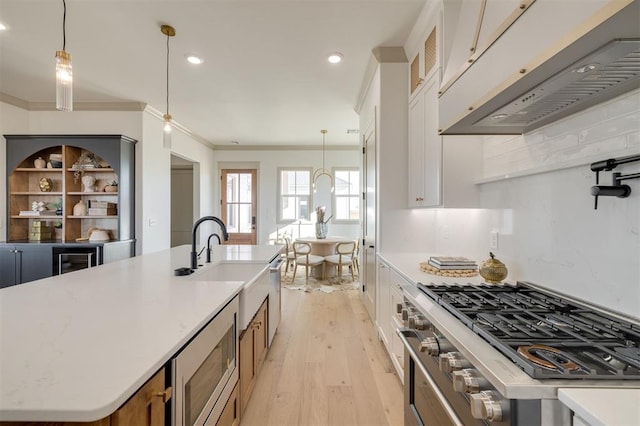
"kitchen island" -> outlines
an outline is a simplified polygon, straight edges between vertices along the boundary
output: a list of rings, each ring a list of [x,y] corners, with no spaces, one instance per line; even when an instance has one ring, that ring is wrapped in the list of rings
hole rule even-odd
[[[96,421],[112,414],[157,372],[231,300],[243,290],[244,281],[227,280],[221,281],[199,280],[196,273],[189,278],[174,276],[173,270],[188,264],[190,247],[182,246],[171,249],[7,288],[0,291],[0,421]],[[266,269],[268,261],[279,253],[281,246],[256,246],[248,248],[214,247],[214,262],[264,262]]]

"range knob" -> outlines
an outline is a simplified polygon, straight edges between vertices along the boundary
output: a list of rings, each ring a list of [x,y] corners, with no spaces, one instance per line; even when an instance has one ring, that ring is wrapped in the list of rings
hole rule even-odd
[[[405,304],[403,303],[397,303],[396,310],[396,311],[398,314],[402,313],[405,306]]]
[[[497,392],[491,391],[481,391],[481,392],[470,395],[471,412],[473,417],[477,419],[481,419],[491,421],[501,421],[505,415],[508,408],[507,407],[502,398]]]
[[[453,387],[455,391],[459,392],[472,394],[480,392],[481,389],[489,386],[489,382],[477,373],[476,369],[466,368],[461,370],[453,371]]]
[[[409,317],[409,308],[405,307],[401,310],[401,312],[403,321],[407,321]]]
[[[438,356],[442,352],[447,352],[454,349],[443,337],[440,341],[435,337],[428,337],[421,341],[419,348],[421,352],[424,352],[432,356]],[[429,324],[427,320],[428,325]]]
[[[450,373],[454,371],[460,370],[464,368],[468,368],[472,366],[470,362],[463,358],[459,352],[450,352],[439,355],[439,369],[444,372]]]
[[[414,314],[414,315],[409,316],[409,328],[420,330],[425,330],[428,326],[430,324],[428,320],[425,319],[422,315],[418,314]]]

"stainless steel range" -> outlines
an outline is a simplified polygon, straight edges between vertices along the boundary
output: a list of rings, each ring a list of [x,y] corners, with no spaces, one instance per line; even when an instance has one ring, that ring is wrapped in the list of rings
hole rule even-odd
[[[515,285],[433,285],[403,286],[405,301],[398,309],[402,312],[405,326],[397,331],[405,346],[405,424],[510,425],[557,425],[570,424],[570,412],[556,399],[559,387],[615,387],[640,388],[640,325],[637,321],[550,291],[530,283],[519,282]]]

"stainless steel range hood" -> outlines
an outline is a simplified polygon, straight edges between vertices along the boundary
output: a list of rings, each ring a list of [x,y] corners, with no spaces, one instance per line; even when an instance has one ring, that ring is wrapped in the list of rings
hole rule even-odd
[[[441,134],[522,134],[640,87],[640,1],[635,1],[536,67],[525,73],[512,84],[491,94],[471,107],[468,112],[456,122],[444,128]]]

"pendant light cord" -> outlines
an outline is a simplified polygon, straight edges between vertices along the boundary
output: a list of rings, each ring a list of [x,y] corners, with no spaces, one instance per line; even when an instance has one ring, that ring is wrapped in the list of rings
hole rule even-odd
[[[323,133],[323,173],[325,169],[325,135],[327,134]]]
[[[166,84],[166,113],[169,114],[169,40],[170,36],[168,34],[167,37],[167,48],[166,69],[166,73],[167,77]]]
[[[63,2],[63,49],[61,50],[65,51],[66,45],[66,0],[62,0]]]

